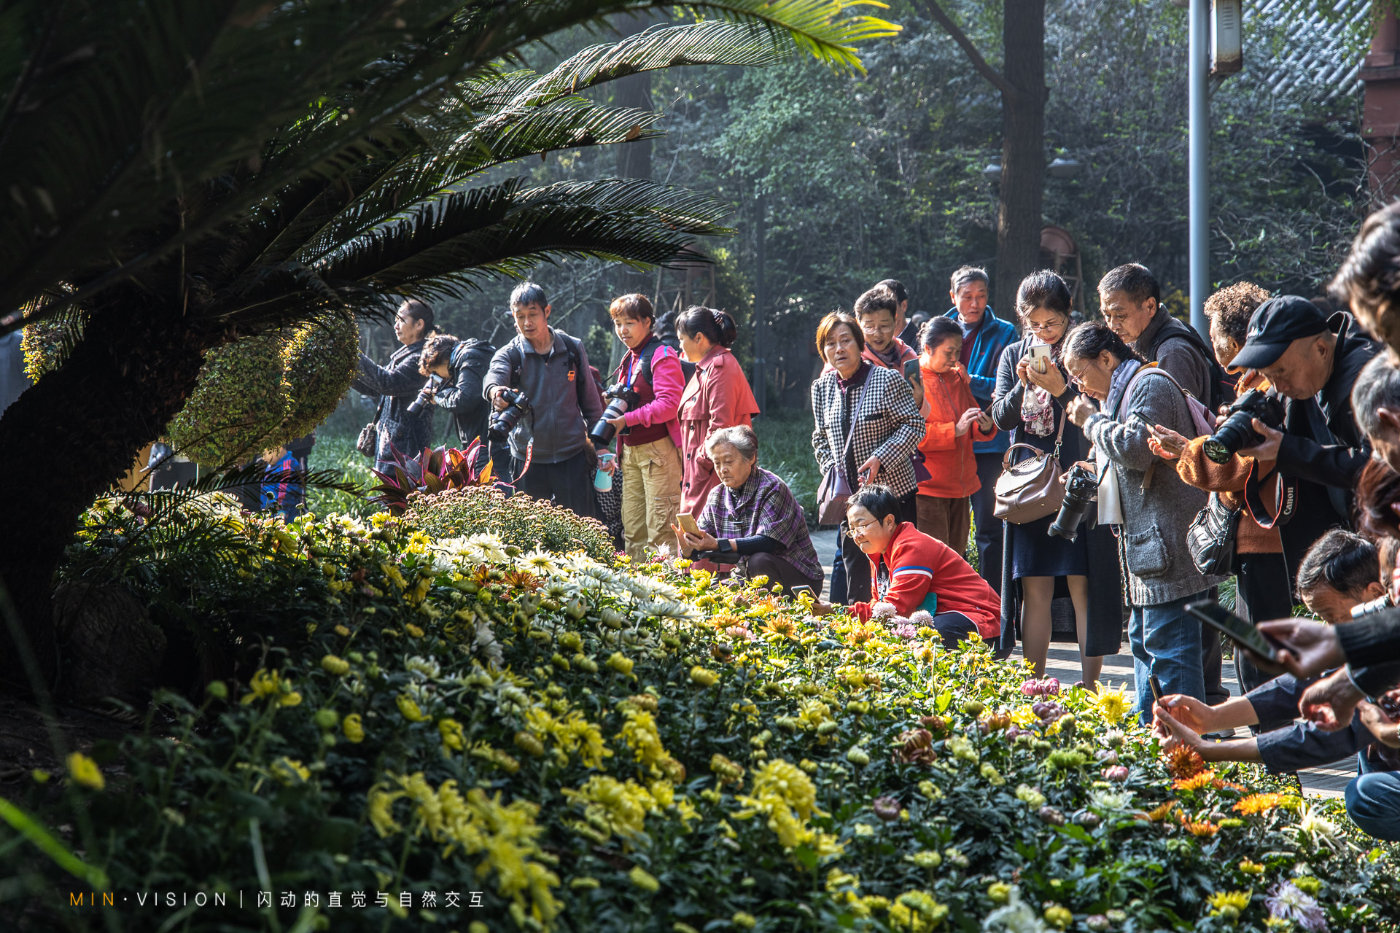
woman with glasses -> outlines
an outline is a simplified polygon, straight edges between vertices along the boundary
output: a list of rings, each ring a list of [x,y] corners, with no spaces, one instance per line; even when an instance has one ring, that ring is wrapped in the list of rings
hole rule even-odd
[[[867,485],[850,497],[845,519],[851,537],[869,561],[872,599],[851,604],[846,608],[861,621],[880,616],[896,627],[926,625],[938,632],[946,648],[976,632],[983,639],[994,640],[1000,632],[998,595],[956,551],[900,518],[900,499],[886,485]],[[835,609],[828,601],[813,604],[813,613],[824,616]],[[879,603],[887,603],[891,610],[880,611]],[[922,611],[928,618],[910,618]]]
[[[1122,621],[1117,553],[1108,527],[1092,528],[1082,525],[1074,542],[1048,535],[1054,515],[1026,524],[1005,523],[1002,593],[1002,651],[1009,652],[1015,643],[1016,625],[1019,621],[1024,657],[1032,661],[1037,678],[1044,673],[1052,626],[1051,606],[1058,587],[1067,590],[1074,607],[1083,683],[1092,690],[1101,672],[1103,655],[1116,653],[1121,643]],[[1070,327],[1071,294],[1062,279],[1051,271],[1041,271],[1024,278],[1017,292],[1017,311],[1026,336],[1005,348],[999,361],[997,382],[990,414],[999,429],[1012,431],[1011,442],[1058,454],[1061,470],[1067,470],[1077,461],[1088,459],[1088,443],[1080,430],[1066,422],[1065,406],[1079,394],[1070,382],[1061,360],[1063,341]]]

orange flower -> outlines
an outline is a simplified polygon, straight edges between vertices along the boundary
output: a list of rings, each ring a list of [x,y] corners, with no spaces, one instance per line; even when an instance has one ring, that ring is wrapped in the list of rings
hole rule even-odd
[[[1215,771],[1207,769],[1189,776],[1179,778],[1172,783],[1172,789],[1179,791],[1195,791],[1211,785],[1216,780]]]
[[[1179,745],[1165,754],[1167,771],[1175,778],[1186,778],[1196,774],[1206,768],[1205,762],[1195,750],[1183,745]]]
[[[769,617],[767,621],[760,630],[766,633],[778,635],[791,639],[797,638],[797,628],[792,619],[779,615],[774,615]]]
[[[1245,815],[1252,815],[1269,812],[1279,806],[1285,795],[1277,792],[1252,794],[1239,800],[1233,807],[1235,811]]]
[[[1172,810],[1177,804],[1176,800],[1167,801],[1155,808],[1151,811],[1141,815],[1147,820],[1151,822],[1161,822]]]
[[[1180,817],[1180,821],[1184,828],[1194,836],[1199,837],[1207,837],[1215,835],[1219,830],[1219,826],[1208,821],[1201,821],[1199,822],[1188,820],[1184,815]]]

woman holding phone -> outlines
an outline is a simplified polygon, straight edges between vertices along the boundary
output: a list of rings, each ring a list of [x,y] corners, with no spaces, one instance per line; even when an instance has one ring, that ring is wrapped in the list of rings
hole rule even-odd
[[[1120,581],[1116,548],[1109,528],[1082,526],[1074,542],[1048,535],[1054,515],[1021,525],[1007,523],[1003,540],[1002,619],[1002,651],[1009,652],[1014,645],[1019,621],[1024,656],[1033,662],[1036,677],[1043,676],[1051,635],[1053,599],[1058,587],[1066,588],[1074,606],[1083,684],[1092,689],[1101,673],[1103,655],[1116,654],[1121,643]],[[1080,430],[1066,423],[1065,408],[1079,393],[1069,380],[1061,358],[1064,339],[1070,327],[1071,294],[1062,279],[1051,271],[1040,271],[1025,278],[1018,288],[1017,310],[1025,336],[1002,351],[990,414],[999,428],[1012,432],[1011,443],[1028,445],[1044,452],[1058,451],[1062,471],[1088,456],[1088,443]]]
[[[687,512],[678,515],[679,524],[673,527],[681,552],[688,556],[698,550],[733,554],[748,577],[765,576],[789,590],[802,585],[819,594],[825,576],[808,532],[803,511],[785,483],[774,474],[757,466],[758,440],[749,426],[732,426],[711,432],[704,447],[721,483],[711,491],[697,522]]]
[[[823,317],[815,336],[821,360],[830,366],[811,386],[815,425],[811,440],[820,471],[840,470],[852,490],[875,482],[887,485],[899,501],[899,521],[914,522],[917,486],[911,456],[923,435],[925,424],[899,370],[875,366],[863,358],[864,336],[854,316],[838,310]],[[849,537],[845,520],[838,531],[839,556],[846,572],[846,591],[831,593],[832,602],[867,602],[870,597],[869,560]]]

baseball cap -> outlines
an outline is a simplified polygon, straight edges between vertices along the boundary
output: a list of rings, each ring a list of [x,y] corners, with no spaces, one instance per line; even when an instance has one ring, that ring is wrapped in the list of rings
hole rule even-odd
[[[1274,364],[1293,341],[1328,331],[1327,317],[1314,303],[1300,296],[1284,295],[1267,300],[1256,309],[1251,317],[1244,346],[1230,363],[1231,368],[1261,369]]]

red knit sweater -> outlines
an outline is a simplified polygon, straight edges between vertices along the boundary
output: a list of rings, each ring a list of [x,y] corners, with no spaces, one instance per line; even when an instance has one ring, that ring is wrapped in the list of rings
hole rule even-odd
[[[872,592],[878,593],[879,565],[885,564],[890,580],[888,588],[877,600],[892,603],[900,615],[907,616],[921,608],[930,592],[937,596],[936,613],[960,612],[974,623],[980,636],[987,640],[999,637],[1001,609],[999,596],[957,552],[938,540],[917,530],[912,523],[905,522],[898,525],[884,552],[871,562]],[[849,607],[862,621],[871,617],[871,603],[855,603]]]

